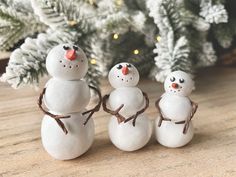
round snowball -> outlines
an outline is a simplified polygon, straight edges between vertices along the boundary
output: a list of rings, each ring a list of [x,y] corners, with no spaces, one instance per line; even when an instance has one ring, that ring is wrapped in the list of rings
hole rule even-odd
[[[120,63],[114,66],[110,71],[108,75],[108,78],[110,83],[113,88],[128,87],[133,87],[137,85],[139,81],[139,73],[135,66],[129,63],[127,63],[123,62],[125,63]],[[122,72],[122,71],[124,67],[127,67],[127,73]]]
[[[73,113],[75,114],[71,114],[71,118],[65,119],[61,119],[65,125],[68,130],[68,134],[65,134],[54,119],[46,115],[43,119],[42,123],[41,130],[42,143],[45,149],[50,155],[56,159],[61,160],[66,160],[73,159],[81,155],[87,151],[89,149],[93,142],[94,138],[94,124],[93,119],[90,119],[86,125],[84,126],[83,124],[86,119],[87,116],[80,115],[82,114],[80,113]]]
[[[155,133],[157,141],[162,145],[167,147],[174,148],[181,147],[185,145],[191,141],[194,135],[194,130],[192,122],[191,121],[188,130],[186,134],[183,134],[184,124],[175,124],[174,122],[166,121],[162,121],[162,123],[160,127],[158,127],[159,118],[157,118],[155,124]]]
[[[164,87],[166,92],[177,95],[182,96],[189,96],[191,93],[194,87],[194,83],[192,79],[189,74],[186,73],[182,71],[175,71],[171,73],[170,73],[167,77],[164,83]],[[173,84],[177,84],[178,86],[177,88],[173,88],[172,86]]]
[[[109,123],[109,135],[110,139],[115,146],[120,149],[124,151],[134,151],[139,149],[145,146],[148,142],[151,136],[152,132],[152,126],[151,122],[145,114],[143,114],[137,117],[135,128],[132,124],[132,120],[126,123],[122,123],[118,124],[117,119],[116,117],[112,116]]]
[[[131,116],[135,114],[143,107],[144,107],[145,101],[142,92],[139,88],[135,87],[128,87],[124,88],[119,88],[114,90],[110,93],[109,102],[108,102],[112,110],[116,110],[117,109],[123,104],[124,104],[123,108],[121,109],[119,113],[126,117],[127,117]]]
[[[58,113],[65,114],[71,113],[74,112],[79,112],[85,108],[88,104],[90,100],[90,91],[88,86],[86,82],[81,80],[77,81],[72,81],[64,80],[53,78],[52,78],[48,81],[47,86],[47,88],[44,97],[44,102],[48,109]]]
[[[70,44],[61,44],[59,45],[54,47],[49,53],[46,59],[46,67],[49,74],[53,77],[65,80],[78,80],[82,78],[86,75],[88,68],[88,61],[86,56],[82,49],[81,49],[77,46]],[[76,58],[72,60],[67,59],[66,54],[69,50],[74,50],[72,49],[76,48]]]

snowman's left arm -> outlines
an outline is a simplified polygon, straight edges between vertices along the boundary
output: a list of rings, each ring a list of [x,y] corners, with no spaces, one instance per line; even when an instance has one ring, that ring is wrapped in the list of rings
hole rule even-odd
[[[97,94],[99,98],[99,102],[98,103],[94,108],[89,110],[82,113],[82,115],[85,115],[89,113],[88,117],[87,118],[84,123],[85,126],[87,123],[94,113],[94,112],[98,112],[100,109],[102,101],[102,96],[100,91],[96,88],[90,85],[89,84],[89,88],[93,89],[96,93],[97,91]]]
[[[194,102],[191,100],[190,101],[192,106],[192,110],[191,114],[190,119],[191,120],[195,114],[198,108],[198,104]]]
[[[146,101],[145,107],[140,110],[135,114],[128,118],[124,121],[125,123],[133,119],[133,126],[135,126],[136,120],[138,116],[144,112],[145,112],[145,111],[149,106],[149,100],[148,95],[144,92],[142,92],[144,97]]]
[[[189,119],[188,118],[185,122],[185,125],[183,131],[184,134],[186,134],[189,127],[190,122],[196,112],[198,108],[198,104],[194,102],[191,100],[190,100],[192,107],[192,111],[190,116]]]

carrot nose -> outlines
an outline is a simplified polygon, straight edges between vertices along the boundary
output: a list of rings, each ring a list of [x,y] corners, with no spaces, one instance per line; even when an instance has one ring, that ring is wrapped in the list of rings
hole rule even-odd
[[[176,89],[177,89],[179,85],[176,83],[172,83],[172,87]]]
[[[126,66],[122,68],[122,72],[125,76],[126,75],[129,73],[129,70],[127,66]]]
[[[66,57],[67,59],[72,61],[76,59],[76,50],[67,50],[66,53]]]

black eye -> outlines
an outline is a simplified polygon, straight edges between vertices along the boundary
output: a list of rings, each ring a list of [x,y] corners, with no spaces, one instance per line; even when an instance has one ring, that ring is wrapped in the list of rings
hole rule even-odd
[[[118,68],[116,69],[121,69],[122,67],[122,65],[120,65],[116,67]]]
[[[70,48],[67,46],[63,46],[64,51],[65,50],[69,50]]]
[[[74,50],[78,50],[78,47],[77,46],[73,46],[73,47]]]
[[[184,83],[185,80],[183,79],[179,79],[179,80],[180,83]]]
[[[175,77],[171,77],[170,80],[172,82],[176,81],[175,80]]]
[[[127,64],[127,67],[131,68],[131,64]]]

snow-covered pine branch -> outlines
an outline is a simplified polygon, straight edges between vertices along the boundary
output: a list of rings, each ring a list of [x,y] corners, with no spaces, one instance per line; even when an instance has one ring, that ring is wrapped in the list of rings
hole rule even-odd
[[[24,8],[23,9],[24,5],[22,2],[22,8],[20,9],[15,9],[11,7],[15,4],[11,4],[11,6],[2,2],[0,2],[0,50],[7,50],[20,40],[26,38],[24,37],[30,36],[36,33],[37,32],[41,32],[45,30],[45,26],[39,22],[38,18],[30,12],[29,6]]]
[[[223,4],[214,4],[213,5],[212,0],[202,0],[201,3],[200,8],[201,6],[200,16],[201,16],[207,21],[205,22],[218,24],[220,23],[224,23],[228,22],[228,15]]]
[[[150,11],[150,16],[154,18],[154,22],[155,22],[158,28],[160,33],[161,39],[160,41],[156,43],[156,48],[154,51],[157,55],[155,58],[155,63],[157,67],[155,72],[157,80],[163,82],[167,75],[172,71],[178,70],[182,70],[187,72],[191,72],[192,68],[192,64],[189,58],[190,49],[187,38],[185,36],[185,28],[181,20],[180,15],[178,11],[177,5],[174,1],[170,0],[148,0],[147,5]]]
[[[45,61],[47,54],[52,47],[57,45],[61,43],[65,43],[67,42],[72,43],[74,39],[74,34],[64,31],[52,31],[50,30],[46,33],[42,33],[38,35],[36,39],[26,38],[25,42],[21,46],[21,47],[17,49],[11,54],[9,63],[6,69],[6,73],[2,74],[1,80],[7,82],[15,88],[26,85],[33,85],[37,86],[39,80],[43,75],[47,73],[45,67]]]

